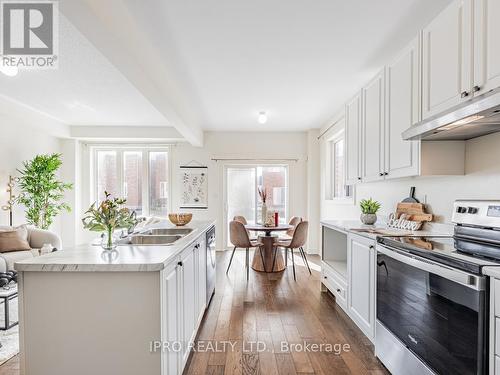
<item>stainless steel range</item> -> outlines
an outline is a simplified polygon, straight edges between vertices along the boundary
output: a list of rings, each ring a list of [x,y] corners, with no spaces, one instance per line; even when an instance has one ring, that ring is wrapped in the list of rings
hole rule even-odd
[[[454,205],[453,220],[455,224],[454,235],[449,237],[379,237],[377,245],[377,295],[376,354],[393,374],[488,374],[488,340],[489,278],[482,273],[483,266],[500,266],[500,201],[456,201]]]

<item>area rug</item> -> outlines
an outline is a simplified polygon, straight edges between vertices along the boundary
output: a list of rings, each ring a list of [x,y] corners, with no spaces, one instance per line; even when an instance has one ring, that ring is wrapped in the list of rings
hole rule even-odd
[[[18,325],[17,325],[5,331],[0,330],[0,365],[19,353],[19,329]],[[10,309],[9,317],[11,321],[17,321],[18,317],[18,301],[16,297],[9,305]],[[3,298],[0,304],[0,325],[4,326],[4,313]]]
[[[11,358],[19,353],[19,334],[18,325],[6,331],[0,331],[0,342],[2,346],[0,349],[0,366]]]

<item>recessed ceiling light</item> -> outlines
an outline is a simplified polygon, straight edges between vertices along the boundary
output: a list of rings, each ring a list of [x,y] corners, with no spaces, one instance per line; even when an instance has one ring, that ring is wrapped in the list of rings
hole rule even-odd
[[[262,111],[260,113],[259,111],[258,122],[261,124],[265,124],[267,121],[267,116],[266,112]]]
[[[12,77],[17,75],[18,73],[18,68],[14,66],[8,66],[0,65],[0,72],[1,72],[6,75]]]

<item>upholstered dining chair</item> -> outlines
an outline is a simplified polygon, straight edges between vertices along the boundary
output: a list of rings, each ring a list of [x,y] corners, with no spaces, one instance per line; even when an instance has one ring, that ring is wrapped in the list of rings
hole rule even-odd
[[[289,225],[293,227],[288,230],[287,230],[283,236],[280,236],[280,240],[291,240],[293,236],[293,234],[298,224],[304,220],[302,218],[297,216],[294,216],[290,218],[288,225]]]
[[[295,264],[294,259],[294,254],[293,250],[298,249],[307,267],[310,274],[312,274],[308,262],[307,257],[303,248],[305,244],[307,239],[308,229],[308,221],[302,221],[297,224],[291,240],[279,240],[276,244],[276,251],[274,255],[273,262],[273,269],[275,261],[277,250],[280,247],[285,249],[285,259],[289,258],[288,257],[288,250],[290,250],[292,259],[293,271],[294,280],[296,280]]]
[[[234,216],[233,220],[236,221],[240,222],[244,225],[246,226],[248,223],[245,217],[243,216]],[[256,241],[257,239],[257,237],[251,233],[251,232],[247,230],[247,232],[251,241]]]
[[[243,225],[247,225],[248,224],[246,218],[243,216],[234,216],[233,221],[237,221],[243,224]]]
[[[257,241],[251,241],[249,237],[248,233],[243,223],[236,221],[231,221],[229,225],[230,227],[230,241],[234,246],[229,263],[227,268],[226,273],[227,274],[230,268],[235,252],[237,248],[246,248],[246,261],[247,281],[249,278],[249,270],[250,266],[249,261],[249,248],[259,248],[261,258],[265,269],[265,265],[262,250],[262,244]]]

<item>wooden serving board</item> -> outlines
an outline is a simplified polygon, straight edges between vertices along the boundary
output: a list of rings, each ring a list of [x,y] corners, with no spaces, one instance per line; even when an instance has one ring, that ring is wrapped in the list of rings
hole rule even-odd
[[[405,203],[401,202],[397,204],[396,217],[399,219],[402,214],[407,215],[407,220],[423,222],[422,221],[433,221],[433,215],[425,213],[425,205],[421,203]]]

